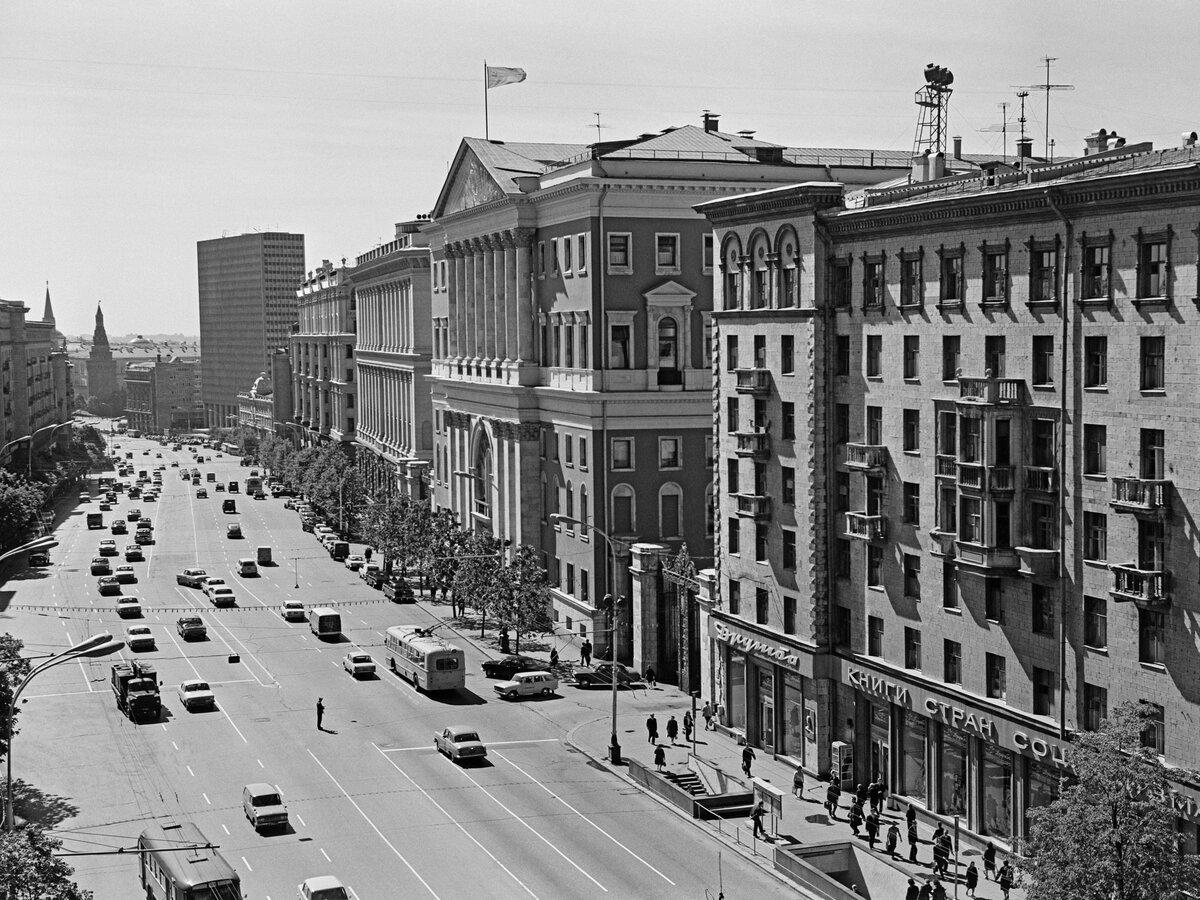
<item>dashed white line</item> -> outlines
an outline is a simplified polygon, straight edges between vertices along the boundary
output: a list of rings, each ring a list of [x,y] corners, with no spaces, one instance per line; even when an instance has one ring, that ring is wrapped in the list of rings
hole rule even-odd
[[[302,817],[297,814],[296,818],[300,823],[302,827],[307,827],[305,822]]]
[[[189,764],[188,766],[186,766],[187,770],[192,777],[195,777],[195,774]]]
[[[232,834],[231,833],[227,826],[222,823],[221,827],[225,832],[228,835]]]
[[[319,848],[322,855],[326,860],[328,862],[332,863],[332,860],[323,848]]]
[[[244,856],[242,856],[241,859],[245,866],[248,871],[253,871],[252,867]]]
[[[206,803],[206,804],[211,805],[211,801],[208,796],[207,794],[202,792],[202,796]]]

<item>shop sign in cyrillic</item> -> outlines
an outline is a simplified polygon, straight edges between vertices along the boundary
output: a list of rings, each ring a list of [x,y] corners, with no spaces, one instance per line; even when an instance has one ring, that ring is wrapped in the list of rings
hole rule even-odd
[[[799,672],[801,665],[801,656],[785,647],[733,629],[719,621],[712,621],[712,628],[716,640],[760,657],[770,658]]]

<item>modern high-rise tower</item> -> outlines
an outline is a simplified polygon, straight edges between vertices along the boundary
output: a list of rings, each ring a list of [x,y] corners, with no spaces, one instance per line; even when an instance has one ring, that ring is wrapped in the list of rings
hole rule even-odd
[[[198,242],[197,246],[202,378],[202,395],[208,426],[224,427],[238,415],[237,393],[247,390],[261,372],[269,369],[271,355],[276,348],[286,346],[287,336],[296,318],[296,289],[304,277],[304,235],[265,231]]]

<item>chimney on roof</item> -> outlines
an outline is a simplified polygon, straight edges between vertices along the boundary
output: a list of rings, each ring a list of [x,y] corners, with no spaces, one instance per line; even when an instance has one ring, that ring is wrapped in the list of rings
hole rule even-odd
[[[1029,137],[1025,137],[1017,139],[1017,155],[1019,160],[1024,159],[1028,159],[1032,157],[1033,138]]]
[[[1186,132],[1182,133],[1182,140],[1181,147],[1195,147],[1199,138],[1197,132],[1193,131],[1191,132]]]
[[[927,149],[911,159],[911,170],[910,181],[913,183],[921,183],[927,181],[929,177],[929,171],[930,151]]]
[[[953,158],[956,160],[962,160],[962,136],[955,136],[952,138],[953,142]]]
[[[704,131],[710,133],[718,131],[719,114],[712,113],[708,110],[704,110],[702,115],[703,121]]]
[[[928,176],[929,180],[936,180],[946,176],[946,161],[944,152],[939,152],[931,157]]]
[[[1092,155],[1102,152],[1107,149],[1108,133],[1103,127],[1097,131],[1090,134],[1085,137],[1085,156]]]

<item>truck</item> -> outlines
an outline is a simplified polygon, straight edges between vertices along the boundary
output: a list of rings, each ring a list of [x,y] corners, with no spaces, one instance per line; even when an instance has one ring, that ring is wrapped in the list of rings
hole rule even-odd
[[[159,718],[161,711],[161,702],[156,670],[153,666],[138,660],[112,664],[111,683],[118,709],[136,723],[140,721],[154,721]]]
[[[101,529],[105,527],[102,512],[97,512],[93,513],[89,512],[86,518],[88,530]]]
[[[272,548],[269,546],[259,546],[257,549],[257,562],[259,566],[269,566],[273,565],[272,558]]]
[[[252,497],[263,491],[263,482],[261,477],[257,475],[253,475],[245,478],[245,495]]]

